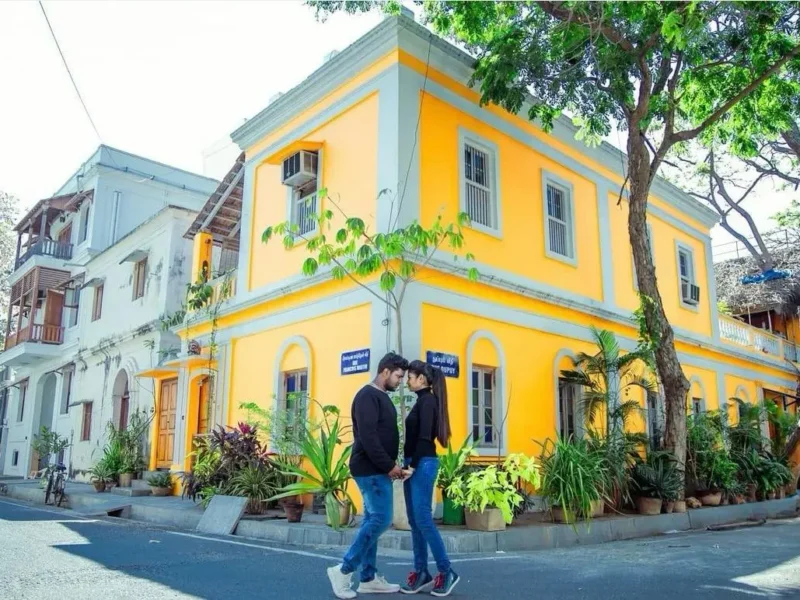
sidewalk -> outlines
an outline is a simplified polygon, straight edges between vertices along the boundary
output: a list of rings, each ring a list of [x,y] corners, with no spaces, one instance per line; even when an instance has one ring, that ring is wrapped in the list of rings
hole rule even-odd
[[[588,545],[653,536],[689,530],[704,530],[709,527],[756,520],[796,517],[799,509],[798,496],[758,503],[691,510],[686,513],[653,516],[623,515],[595,519],[588,523],[579,523],[574,527],[547,522],[541,513],[527,515],[518,523],[501,532],[475,532],[461,528],[441,527],[442,536],[449,554],[465,554],[539,550],[578,545]],[[179,497],[126,496],[109,493],[97,494],[89,484],[68,483],[66,488],[68,507],[85,515],[108,515],[189,530],[195,530],[203,512],[202,507]],[[305,512],[301,523],[289,524],[282,517],[282,512],[274,511],[264,517],[246,517],[240,521],[234,535],[300,546],[348,546],[357,532],[353,528],[336,531],[326,525],[324,516]],[[44,492],[37,481],[0,482],[0,495],[43,504]],[[411,551],[411,540],[409,532],[390,530],[380,538],[379,547],[390,550]]]

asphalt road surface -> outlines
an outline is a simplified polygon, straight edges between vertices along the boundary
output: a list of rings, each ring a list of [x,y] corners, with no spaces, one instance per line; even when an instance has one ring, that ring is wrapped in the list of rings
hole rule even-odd
[[[0,503],[0,600],[36,599],[73,600],[104,598],[160,599],[165,598],[314,600],[332,598],[324,570],[336,562],[342,550],[287,547],[239,538],[217,538],[117,521],[86,519],[68,511],[30,506],[2,499]],[[541,552],[458,557],[453,565],[463,578],[451,597],[477,599],[648,599],[707,599],[800,598],[800,520],[771,523],[761,527],[714,533],[677,534],[645,540]],[[390,554],[379,557],[379,566],[390,581],[403,579],[408,570],[408,555]]]

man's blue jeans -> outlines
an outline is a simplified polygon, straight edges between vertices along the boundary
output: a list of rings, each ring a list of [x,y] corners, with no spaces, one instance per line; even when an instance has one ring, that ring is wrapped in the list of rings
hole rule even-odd
[[[364,500],[364,516],[358,532],[343,561],[342,572],[348,574],[361,567],[360,582],[366,582],[373,580],[376,574],[377,544],[379,537],[391,526],[393,515],[393,492],[392,481],[386,474],[354,478]]]
[[[409,523],[411,528],[414,560],[414,571],[418,573],[428,572],[428,545],[431,550],[439,573],[449,573],[451,566],[442,538],[433,521],[432,502],[434,488],[439,466],[439,459],[435,457],[423,457],[420,461],[411,478],[404,483],[404,493]]]

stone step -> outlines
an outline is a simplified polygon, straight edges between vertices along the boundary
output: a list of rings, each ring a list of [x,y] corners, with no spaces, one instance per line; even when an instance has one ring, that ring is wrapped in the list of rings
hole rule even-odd
[[[149,485],[144,488],[134,486],[132,487],[115,487],[110,490],[110,493],[118,496],[135,497],[147,496],[151,495],[151,491]]]

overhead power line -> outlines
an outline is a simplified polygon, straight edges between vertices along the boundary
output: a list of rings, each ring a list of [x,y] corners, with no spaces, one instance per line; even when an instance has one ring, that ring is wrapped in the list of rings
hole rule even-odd
[[[39,5],[46,21],[49,29],[74,88],[79,99],[98,139],[102,142],[102,138],[97,127],[81,94],[57,39],[41,0],[38,1]]]

